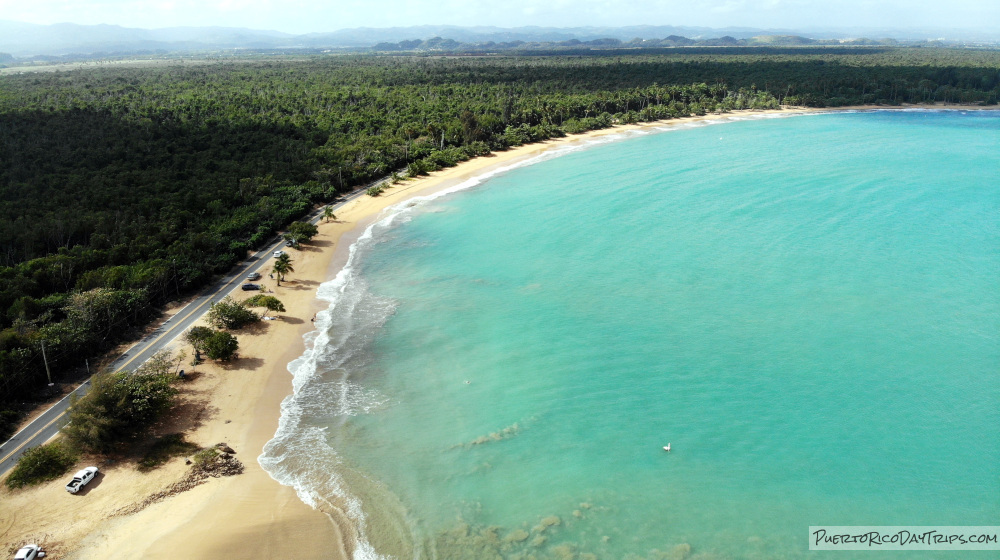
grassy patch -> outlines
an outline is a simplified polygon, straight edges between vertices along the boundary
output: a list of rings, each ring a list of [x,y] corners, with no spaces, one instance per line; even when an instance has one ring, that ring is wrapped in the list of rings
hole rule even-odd
[[[198,449],[198,445],[185,441],[183,434],[175,433],[158,438],[141,460],[139,462],[139,470],[143,472],[149,471],[159,467],[174,457],[189,455]]]
[[[214,463],[220,454],[219,450],[214,447],[210,447],[202,449],[193,456],[193,467],[199,469],[204,469]]]
[[[7,479],[5,483],[9,488],[19,488],[40,483],[57,478],[67,472],[78,460],[79,456],[64,443],[58,441],[52,443],[32,448],[28,450],[23,454]]]

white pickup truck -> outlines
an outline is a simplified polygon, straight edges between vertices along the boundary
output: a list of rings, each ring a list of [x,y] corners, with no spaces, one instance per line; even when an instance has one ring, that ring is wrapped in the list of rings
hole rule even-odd
[[[92,466],[77,472],[72,479],[66,486],[66,490],[71,493],[75,494],[95,477],[98,471],[98,467]]]
[[[14,558],[16,560],[35,560],[39,558],[43,558],[47,555],[41,548],[40,546],[33,544],[29,544],[18,550]]]

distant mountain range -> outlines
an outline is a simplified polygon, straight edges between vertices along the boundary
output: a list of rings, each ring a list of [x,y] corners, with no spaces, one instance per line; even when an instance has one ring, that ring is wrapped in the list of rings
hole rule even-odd
[[[652,41],[642,46],[676,46],[684,44],[729,45],[778,44],[785,45],[827,44],[854,38],[856,44],[874,44],[884,38],[906,41],[923,41],[940,39],[950,42],[996,43],[1000,40],[1000,31],[979,33],[951,30],[911,30],[869,29],[850,31],[803,31],[776,29],[683,27],[679,26],[580,27],[570,28],[540,27],[501,28],[493,27],[423,26],[384,28],[353,28],[328,33],[290,34],[282,32],[222,27],[180,27],[156,29],[127,28],[114,25],[86,25],[68,24],[40,25],[0,20],[0,53],[8,53],[19,59],[71,55],[118,55],[143,52],[183,52],[240,49],[369,49],[376,46],[393,48],[377,50],[402,50],[399,44],[415,44],[418,49],[430,39],[439,39],[433,46],[440,51],[446,46],[460,45],[467,50],[482,50],[466,47],[535,44],[539,46],[576,44],[582,48],[597,46],[592,42],[610,39],[629,45],[641,44],[636,39]],[[856,40],[862,36],[878,40]]]

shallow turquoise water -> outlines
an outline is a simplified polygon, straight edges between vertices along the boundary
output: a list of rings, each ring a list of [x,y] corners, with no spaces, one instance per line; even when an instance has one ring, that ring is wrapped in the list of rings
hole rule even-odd
[[[310,431],[331,448],[328,457],[268,469],[318,496],[342,492],[360,506],[373,552],[447,558],[594,555],[599,558],[654,558],[686,551],[709,558],[805,558],[809,525],[995,525],[1000,513],[1000,149],[1000,116],[920,111],[833,114],[743,121],[654,134],[596,146],[502,174],[482,185],[413,208],[359,247],[350,277],[340,279],[309,376],[289,408],[299,414],[286,433]],[[275,462],[302,450],[288,442],[269,451]],[[343,476],[324,487],[308,469]]]

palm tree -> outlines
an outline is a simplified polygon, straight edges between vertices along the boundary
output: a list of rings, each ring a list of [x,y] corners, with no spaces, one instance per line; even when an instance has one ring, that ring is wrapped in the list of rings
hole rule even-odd
[[[294,269],[291,264],[291,259],[286,253],[282,253],[275,261],[275,262],[271,271],[276,274],[277,281],[277,285],[280,286],[280,282],[288,272],[294,272]]]
[[[323,217],[327,223],[332,219],[336,221],[336,217],[334,213],[331,205],[327,205],[324,209],[322,215],[322,219]]]

